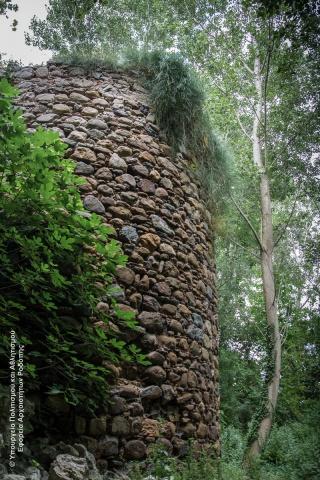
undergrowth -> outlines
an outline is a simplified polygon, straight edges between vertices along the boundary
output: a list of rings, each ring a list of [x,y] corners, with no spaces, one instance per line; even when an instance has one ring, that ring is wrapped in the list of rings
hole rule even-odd
[[[223,429],[221,438],[222,450],[221,458],[217,460],[214,455],[203,450],[199,453],[191,446],[186,456],[181,458],[172,457],[159,445],[154,445],[147,460],[131,464],[129,468],[128,479],[133,480],[203,480],[207,479],[214,480],[318,480],[320,468],[319,457],[319,415],[314,415],[306,412],[301,422],[293,422],[281,426],[275,425],[272,431],[263,454],[248,467],[244,467],[243,460],[246,444],[246,433],[229,425]],[[115,480],[120,480],[124,477],[115,477]]]
[[[214,455],[202,452],[197,454],[194,449],[190,447],[187,455],[181,459],[172,456],[160,445],[155,444],[151,448],[150,457],[144,462],[137,462],[130,466],[129,480],[202,480],[206,479],[215,480],[219,478],[219,465],[217,460]]]
[[[180,151],[187,154],[191,160],[191,166],[199,179],[208,207],[216,213],[223,207],[223,199],[230,184],[230,175],[231,155],[226,146],[212,124],[206,108],[206,86],[197,72],[180,55],[159,51],[150,52],[130,50],[116,58],[100,54],[89,58],[85,55],[76,53],[68,56],[57,56],[56,60],[81,66],[89,72],[99,68],[126,72],[134,70],[142,81],[149,92],[154,111],[157,124],[165,135],[168,143],[172,147],[174,155]]]

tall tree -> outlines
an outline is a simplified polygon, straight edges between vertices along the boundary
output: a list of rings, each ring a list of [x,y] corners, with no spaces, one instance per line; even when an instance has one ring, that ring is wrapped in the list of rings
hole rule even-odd
[[[285,16],[278,12],[274,15],[257,15],[254,7],[244,8],[240,2],[222,2],[222,8],[212,8],[212,2],[198,2],[196,26],[188,25],[190,40],[186,39],[182,47],[198,66],[206,69],[213,88],[229,100],[243,136],[251,147],[251,159],[255,169],[245,168],[245,161],[241,170],[251,177],[251,186],[260,202],[260,227],[258,231],[257,211],[249,216],[233,194],[231,200],[247,224],[259,247],[266,317],[272,352],[266,379],[268,393],[264,412],[261,416],[255,437],[249,448],[249,457],[253,457],[260,453],[269,435],[277,402],[281,368],[281,344],[274,263],[275,249],[292,218],[291,214],[280,226],[278,238],[273,241],[272,196],[277,199],[295,198],[290,202],[294,211],[296,207],[296,192],[299,188],[297,179],[306,181],[303,186],[304,194],[315,183],[311,176],[315,169],[313,164],[316,154],[314,141],[316,132],[314,126],[304,135],[301,143],[289,135],[297,130],[297,115],[291,116],[290,106],[300,109],[299,93],[309,97],[309,108],[304,109],[303,118],[309,117],[313,124],[316,117],[317,100],[313,90],[315,82],[308,81],[311,69],[298,80],[295,70],[308,63],[310,53],[304,53],[302,63],[298,58],[306,47],[306,41],[297,41],[295,29]],[[284,65],[288,71],[286,75],[293,82],[286,86],[283,94],[281,84],[284,79],[283,70]],[[287,185],[279,194],[276,189],[282,186]],[[290,121],[285,128],[285,121],[289,115]],[[284,34],[287,26],[291,27],[288,34]],[[282,127],[276,131],[281,118]],[[284,106],[289,99],[291,105]],[[289,133],[284,131],[289,126]],[[286,154],[280,156],[280,151]]]

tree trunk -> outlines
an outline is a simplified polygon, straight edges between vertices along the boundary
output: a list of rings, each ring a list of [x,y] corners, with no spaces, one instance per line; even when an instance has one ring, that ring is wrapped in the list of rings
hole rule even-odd
[[[279,329],[279,325],[273,269],[273,231],[270,186],[265,157],[263,161],[261,146],[260,129],[262,114],[262,103],[263,99],[262,90],[262,80],[260,62],[258,56],[255,60],[254,68],[255,84],[257,96],[257,101],[254,115],[253,130],[253,160],[259,171],[260,175],[260,196],[261,218],[261,239],[260,248],[261,266],[266,317],[269,333],[269,340],[272,344],[272,358],[268,359],[269,363],[268,370],[267,384],[268,392],[266,402],[266,408],[258,428],[255,439],[249,447],[248,456],[248,461],[260,454],[266,442],[271,429],[277,401],[279,387],[281,366],[281,341]]]

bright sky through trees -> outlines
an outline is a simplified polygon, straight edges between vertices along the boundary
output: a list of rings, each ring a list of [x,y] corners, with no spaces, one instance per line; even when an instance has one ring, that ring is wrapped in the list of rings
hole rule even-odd
[[[45,4],[46,4],[45,0],[15,0],[19,7],[18,12],[10,12],[8,15],[9,19],[4,16],[0,17],[0,54],[6,54],[4,58],[7,60],[21,60],[22,64],[27,65],[31,63],[36,64],[40,64],[50,59],[52,55],[50,50],[42,51],[36,47],[25,45],[24,31],[28,30],[31,18],[35,15],[40,18],[45,18],[46,14]],[[18,21],[17,30],[12,32],[11,24],[14,18]]]

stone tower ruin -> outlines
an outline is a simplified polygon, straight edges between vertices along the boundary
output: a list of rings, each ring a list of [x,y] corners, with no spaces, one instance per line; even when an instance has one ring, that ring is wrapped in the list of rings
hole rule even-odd
[[[182,453],[188,439],[193,438],[200,445],[212,445],[219,450],[219,422],[217,300],[215,285],[215,265],[212,257],[210,215],[202,201],[199,186],[195,180],[187,158],[181,153],[174,156],[155,122],[148,95],[134,72],[115,72],[99,69],[87,74],[83,68],[50,62],[47,66],[22,68],[15,73],[15,82],[21,93],[16,103],[23,111],[30,130],[40,126],[57,131],[68,147],[66,154],[75,161],[75,172],[86,179],[81,191],[85,208],[104,217],[107,223],[113,226],[128,258],[127,266],[118,270],[117,280],[123,291],[119,298],[120,305],[137,312],[140,330],[135,341],[147,355],[152,365],[144,368],[115,368],[116,381],[111,390],[112,403],[107,412],[95,418],[74,417],[72,421],[75,434],[98,459],[139,459],[145,457],[149,443],[157,441],[175,453]]]

